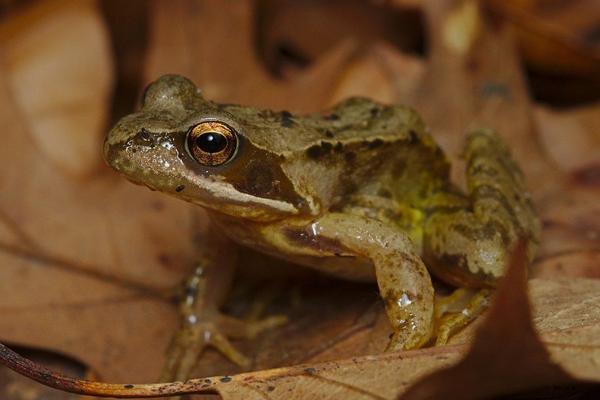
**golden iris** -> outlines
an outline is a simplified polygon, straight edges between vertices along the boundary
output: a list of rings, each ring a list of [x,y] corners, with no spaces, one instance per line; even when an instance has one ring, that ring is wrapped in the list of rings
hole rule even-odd
[[[223,164],[231,159],[235,153],[237,147],[238,141],[237,135],[234,129],[223,123],[216,121],[206,121],[199,124],[190,129],[187,138],[187,145],[190,152],[196,161],[203,165],[210,166],[217,166]]]

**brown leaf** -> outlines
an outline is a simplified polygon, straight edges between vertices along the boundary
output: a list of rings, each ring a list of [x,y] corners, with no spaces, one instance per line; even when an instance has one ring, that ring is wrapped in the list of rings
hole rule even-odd
[[[569,252],[561,253],[556,254],[547,258],[538,260],[533,271],[533,276],[541,278],[550,279],[558,277],[576,277],[600,279],[600,254],[599,250],[589,249],[591,250],[577,250]]]
[[[600,280],[564,280],[560,282],[536,279],[529,282],[533,303],[533,320],[542,342],[537,340],[528,318],[529,313],[523,283],[523,263],[519,261],[512,270],[516,272],[506,281],[499,299],[486,318],[487,322],[478,332],[478,340],[474,345],[475,350],[460,363],[469,348],[465,345],[438,347],[401,353],[392,353],[360,357],[318,364],[295,366],[236,375],[194,379],[184,383],[147,386],[143,385],[122,385],[106,386],[72,382],[68,384],[74,391],[93,390],[97,393],[142,394],[149,395],[161,393],[219,393],[224,400],[241,399],[299,399],[303,398],[392,399],[431,372],[455,365],[456,372],[440,371],[426,380],[425,394],[416,386],[406,396],[423,396],[462,382],[460,389],[452,386],[454,398],[481,398],[476,396],[506,393],[512,390],[537,387],[541,384],[556,384],[576,380],[600,382],[600,310]],[[56,386],[55,376],[46,376],[42,373],[37,378]],[[518,368],[526,361],[531,368]],[[477,380],[465,382],[465,378]]]
[[[549,353],[535,333],[531,319],[529,303],[526,290],[527,270],[526,241],[521,241],[516,248],[506,275],[499,286],[494,303],[486,317],[486,321],[479,329],[474,337],[469,352],[459,363],[448,369],[437,371],[414,385],[400,398],[404,400],[415,400],[440,398],[446,393],[453,393],[455,399],[474,399],[497,396],[545,386],[572,383],[573,379],[566,374],[559,366],[551,362]]]
[[[534,267],[534,275],[547,277],[564,275],[598,277],[598,269],[593,260],[600,244],[600,206],[598,202],[600,154],[598,150],[600,145],[598,105],[594,104],[588,106],[561,112],[540,108],[536,110],[535,117],[539,130],[540,143],[548,160],[559,168],[565,174],[562,183],[555,191],[547,193],[538,203],[544,226],[543,238],[539,253],[539,260]]]
[[[260,44],[258,54],[273,74],[290,80],[307,65],[321,57],[343,41],[352,40],[361,44],[364,51],[368,51],[368,47],[378,42],[383,42],[400,51],[413,53],[418,50],[423,35],[420,14],[417,9],[395,8],[389,7],[385,3],[359,0],[330,0],[326,2],[315,0],[302,1],[286,0],[265,0],[262,5],[260,11],[261,22],[256,39]],[[302,29],[298,29],[298,21],[302,21]],[[362,81],[354,79],[356,83]]]
[[[493,22],[480,13],[474,1],[432,1],[425,2],[427,20],[430,27],[431,52],[426,74],[416,106],[422,114],[441,144],[456,159],[461,153],[465,134],[472,129],[483,127],[495,129],[511,146],[512,153],[522,167],[534,196],[541,196],[561,181],[561,174],[545,157],[538,145],[535,136],[535,128],[532,123],[532,106],[521,68],[513,36],[506,24]],[[460,182],[464,175],[463,165],[455,161],[453,170],[455,179]]]
[[[508,1],[496,0],[487,0],[489,7],[504,17],[517,27],[521,46],[524,54],[525,60],[535,68],[553,73],[583,75],[597,81],[597,76],[600,71],[600,33],[598,23],[600,16],[600,8],[595,0],[574,0],[549,2],[544,0],[512,0]]]
[[[600,124],[600,103],[596,103],[566,111],[558,111],[545,108],[537,108],[534,115],[540,131],[540,139],[545,150],[552,162],[558,165],[562,170],[574,173],[588,169],[598,168],[597,166],[600,161],[600,156],[597,150],[600,146],[600,133],[597,128]],[[595,186],[600,186],[597,180]],[[594,184],[593,180],[587,184]],[[586,181],[581,183],[586,185]]]
[[[569,114],[535,115],[509,29],[481,17],[473,2],[428,2],[427,11],[432,46],[429,62],[405,55],[384,43],[360,47],[353,41],[340,42],[289,81],[271,78],[256,53],[256,4],[250,1],[152,2],[151,34],[146,75],[149,80],[164,72],[180,72],[193,78],[211,99],[299,110],[317,110],[347,95],[356,94],[416,105],[437,138],[454,158],[457,178],[464,174],[458,159],[465,130],[478,125],[495,127],[512,146],[525,171],[546,224],[540,258],[533,271],[556,278],[547,266],[560,262],[575,271],[587,264],[585,276],[592,276],[595,259],[585,259],[598,246],[594,166],[572,159],[589,144],[585,160],[593,160],[595,142],[587,133],[554,149],[554,139],[562,133],[548,130]],[[13,343],[55,349],[83,361],[107,380],[152,381],[162,364],[166,344],[176,324],[175,308],[162,295],[178,283],[194,262],[194,219],[187,205],[131,185],[105,170],[75,180],[51,154],[32,144],[29,122],[22,119],[21,105],[3,97],[0,120],[12,129],[5,131],[0,155],[10,167],[0,175],[0,263],[0,309],[5,317],[0,320],[0,337]],[[274,311],[289,313],[293,321],[281,330],[270,332],[254,342],[235,343],[255,359],[256,369],[301,363],[306,365],[189,382],[184,388],[220,393],[226,398],[295,398],[316,396],[393,398],[430,371],[457,363],[466,352],[465,344],[397,354],[366,356],[379,351],[389,329],[372,287],[328,281],[303,274],[289,278],[301,286],[285,285]],[[598,282],[582,280],[531,281],[534,318],[552,360],[578,379],[598,380]],[[219,375],[237,370],[219,355],[209,351],[203,356],[198,375]],[[251,281],[261,268],[272,275],[281,266],[263,260],[244,277]],[[257,290],[252,288],[227,306],[239,312]],[[90,122],[77,124],[77,131],[96,136],[97,127]],[[0,76],[0,89],[6,92],[11,75],[3,70]],[[464,344],[474,332],[468,329],[453,341]],[[53,15],[44,13],[30,20],[30,26]],[[136,390],[119,386],[121,392]],[[476,384],[473,390],[487,389]]]
[[[600,160],[598,155],[597,124],[593,107],[562,114],[549,114],[543,111],[534,112],[515,49],[514,39],[505,24],[487,21],[465,23],[464,20],[482,18],[481,14],[473,14],[473,2],[425,1],[432,37],[432,52],[416,106],[422,114],[436,137],[453,157],[453,177],[459,182],[464,179],[463,166],[459,158],[462,148],[464,134],[475,127],[492,127],[511,144],[511,150],[522,167],[544,224],[544,228],[539,256],[547,260],[557,254],[597,249],[600,243],[600,225],[596,186],[594,179],[597,164]],[[462,37],[461,41],[470,45],[465,48],[459,47],[447,35]],[[569,159],[580,159],[579,163],[570,170],[565,161],[556,161]],[[552,138],[572,136],[572,142],[564,143]],[[459,29],[470,25],[480,27],[474,30]],[[562,121],[563,130],[559,128],[554,121]],[[582,158],[577,158],[578,151],[582,151]],[[450,28],[454,22],[459,28]]]
[[[3,48],[0,78],[0,120],[4,126],[0,156],[6,163],[0,178],[0,307],[3,317],[0,321],[1,339],[26,346],[50,349],[68,354],[110,377],[118,377],[132,372],[140,379],[149,379],[157,374],[169,335],[176,323],[174,309],[160,294],[178,283],[193,259],[191,214],[185,205],[153,194],[121,180],[100,163],[100,141],[103,134],[110,80],[109,57],[103,26],[93,1],[49,1],[23,10],[19,17],[4,24]],[[98,68],[90,68],[87,62],[93,60]],[[82,39],[65,41],[65,35]]]
[[[43,1],[5,23],[0,30],[0,39],[4,52],[3,57],[4,71],[11,93],[11,97],[18,108],[23,122],[31,134],[30,138],[47,159],[62,169],[79,177],[96,171],[102,162],[98,150],[103,139],[107,110],[107,103],[111,87],[111,57],[108,40],[102,21],[92,0],[80,1]]]
[[[320,59],[305,72],[290,82],[277,80],[269,75],[256,56],[254,43],[255,37],[254,21],[257,8],[250,0],[224,4],[217,0],[206,0],[201,2],[182,0],[174,3],[153,1],[152,6],[150,50],[148,57],[146,75],[149,81],[165,73],[178,73],[188,77],[196,82],[208,98],[226,102],[235,101],[243,104],[273,107],[298,111],[315,111],[325,107],[330,93],[334,88],[340,74],[340,69],[357,51],[357,44],[351,39],[341,43],[332,51]],[[171,28],[178,25],[177,30]]]
[[[470,353],[467,363],[473,364],[462,367],[465,373],[489,371],[488,385],[478,379],[469,388],[473,396],[479,394],[486,397],[516,389],[531,388],[541,384],[557,384],[561,382],[570,382],[574,379],[600,381],[600,343],[597,338],[600,332],[599,313],[591,310],[600,310],[600,282],[587,280],[565,281],[558,283],[552,281],[534,280],[529,283],[534,302],[534,320],[545,345],[538,341],[530,325],[526,297],[523,284],[523,263],[521,259],[513,270],[515,274],[505,281],[503,293],[498,295],[498,301],[486,317],[487,323],[478,333],[480,340],[474,346],[482,353]],[[260,392],[272,399],[282,398],[345,398],[350,399],[373,398],[391,398],[431,371],[445,367],[458,361],[467,349],[463,346],[448,346],[404,353],[378,355],[316,365],[237,375],[229,382],[218,381],[213,387],[226,399],[261,398]],[[509,376],[495,375],[498,358],[509,354],[511,344],[515,353],[503,360],[508,363],[498,367]],[[453,393],[453,399],[465,391],[465,381],[463,386],[454,391],[441,391],[441,398],[448,393]],[[519,368],[520,355],[531,363],[533,369]],[[534,376],[526,375],[529,370]],[[558,299],[556,293],[562,294]]]
[[[398,52],[396,48],[382,42],[374,44],[365,50],[361,57],[356,57],[345,67],[345,71],[339,84],[331,97],[331,104],[351,96],[365,96],[384,103],[392,103],[409,104],[414,101],[415,94],[421,82],[425,69],[424,61],[419,58]]]

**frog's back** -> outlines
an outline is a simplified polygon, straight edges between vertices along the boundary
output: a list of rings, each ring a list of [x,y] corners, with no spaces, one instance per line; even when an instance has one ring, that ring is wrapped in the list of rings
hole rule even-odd
[[[424,123],[417,113],[410,108],[398,105],[385,105],[363,97],[353,97],[340,102],[328,111],[303,115],[297,115],[284,111],[260,110],[244,106],[230,105],[220,105],[220,108],[241,121],[241,125],[249,128],[245,133],[257,145],[278,153],[301,151],[321,141],[332,143],[344,143],[378,139],[405,141],[412,140],[428,145],[436,146],[426,132]]]
[[[328,112],[309,114],[304,118],[306,125],[314,130],[313,134],[320,133],[328,138],[334,138],[340,141],[359,141],[380,138],[385,139],[389,142],[392,138],[399,141],[407,141],[417,139],[422,142],[430,139],[425,130],[425,126],[419,115],[411,108],[399,105],[385,105],[363,97],[353,97],[340,102]]]
[[[348,98],[326,112],[297,117],[283,115],[291,120],[286,123],[295,131],[295,135],[289,135],[287,143],[282,144],[290,154],[284,168],[301,191],[305,191],[305,195],[316,198],[319,203],[327,208],[335,205],[352,193],[361,193],[369,195],[384,195],[398,201],[417,203],[433,189],[448,182],[449,165],[442,151],[428,133],[420,116],[410,108],[397,105],[384,105],[365,98]]]

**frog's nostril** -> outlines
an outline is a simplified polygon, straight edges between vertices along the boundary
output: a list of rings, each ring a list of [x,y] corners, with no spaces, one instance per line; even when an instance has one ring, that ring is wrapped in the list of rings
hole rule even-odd
[[[149,147],[152,148],[155,146],[155,139],[151,133],[144,129],[143,129],[137,133],[133,138],[132,142],[136,145]]]

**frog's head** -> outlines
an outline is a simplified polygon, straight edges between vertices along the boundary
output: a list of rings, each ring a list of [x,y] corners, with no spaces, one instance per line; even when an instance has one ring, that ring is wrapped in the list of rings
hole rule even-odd
[[[268,221],[307,212],[306,202],[298,193],[281,167],[282,156],[265,146],[265,133],[270,129],[264,118],[259,117],[260,112],[252,108],[220,105],[203,99],[197,87],[188,79],[175,75],[166,75],[154,82],[146,89],[141,110],[121,119],[110,132],[105,140],[104,151],[105,158],[109,165],[126,176],[131,181],[228,215],[260,221]],[[263,139],[260,144],[253,139],[253,134]]]

